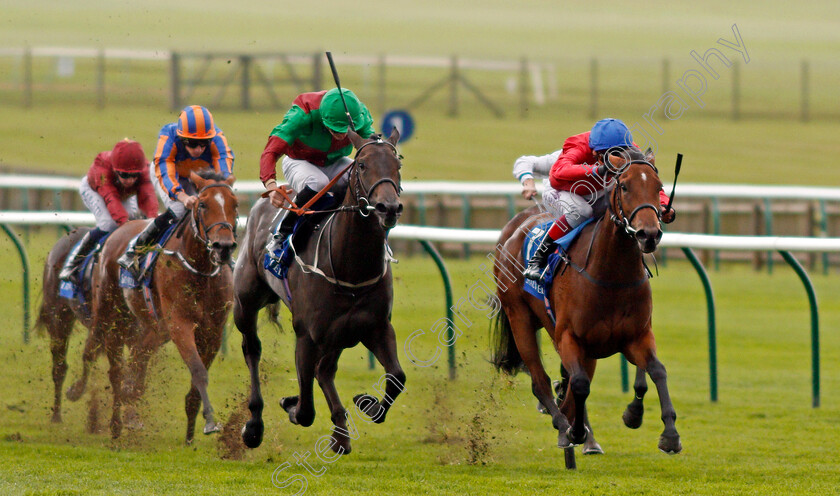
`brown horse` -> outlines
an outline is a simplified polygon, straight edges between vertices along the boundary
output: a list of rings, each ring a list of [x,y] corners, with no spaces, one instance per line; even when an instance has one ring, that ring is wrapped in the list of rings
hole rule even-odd
[[[230,264],[236,244],[237,199],[231,187],[233,175],[226,180],[212,172],[191,173],[191,179],[198,191],[197,200],[189,213],[164,245],[155,268],[148,294],[151,305],[147,303],[142,287],[132,289],[119,286],[120,270],[117,260],[125,250],[130,240],[142,230],[148,221],[135,221],[124,224],[110,236],[103,247],[99,265],[94,278],[96,289],[94,294],[92,332],[102,338],[109,364],[109,375],[113,396],[111,431],[112,437],[119,437],[122,428],[121,405],[134,403],[144,392],[146,369],[151,355],[171,338],[191,374],[191,387],[185,398],[187,421],[186,442],[190,443],[193,439],[199,403],[203,404],[204,434],[220,431],[207,393],[208,369],[219,350],[223,331],[232,301],[232,272]],[[130,349],[130,372],[127,383],[123,386],[124,346]]]
[[[647,390],[645,371],[651,376],[659,395],[664,429],[659,441],[659,449],[668,453],[678,453],[682,448],[675,425],[676,415],[667,389],[665,368],[657,357],[652,328],[652,297],[642,254],[654,252],[662,235],[658,204],[662,183],[649,157],[634,148],[625,167],[616,173],[612,187],[607,192],[606,208],[602,218],[586,227],[568,252],[569,260],[552,282],[549,297],[557,321],[553,324],[543,302],[524,292],[520,253],[528,231],[546,217],[520,213],[505,226],[495,253],[494,273],[497,284],[497,294],[504,310],[497,317],[493,362],[497,368],[513,374],[524,364],[530,373],[533,393],[551,415],[554,427],[559,430],[558,445],[563,448],[587,442],[589,429],[586,424],[585,405],[597,360],[620,352],[638,368],[634,385],[635,397],[623,415],[624,424],[637,429],[642,423],[644,396]],[[546,328],[570,378],[568,388],[559,409],[553,400],[551,382],[542,364],[535,333],[541,327]]]
[[[359,411],[377,423],[381,423],[394,400],[404,388],[405,375],[397,359],[395,332],[389,320],[393,297],[392,276],[386,253],[386,231],[396,225],[402,210],[400,199],[400,158],[396,150],[399,134],[396,129],[388,139],[363,139],[350,130],[348,134],[357,152],[349,173],[349,184],[343,202],[337,211],[318,221],[307,219],[312,236],[305,248],[300,247],[288,272],[290,300],[282,281],[264,269],[266,243],[279,219],[279,211],[266,200],[258,201],[250,211],[244,243],[234,270],[234,320],[243,337],[242,349],[251,377],[249,406],[251,417],[243,428],[242,437],[247,447],[255,448],[261,444],[264,428],[262,417],[263,399],[260,391],[259,366],[261,344],[257,334],[257,313],[265,305],[278,302],[281,296],[291,311],[296,338],[295,359],[300,394],[282,399],[280,404],[287,412],[292,423],[308,426],[314,422],[313,379],[317,379],[328,403],[333,424],[331,447],[336,453],[349,453],[351,449],[345,409],[333,384],[341,351],[360,342],[374,354],[386,371],[377,389],[385,382],[383,400],[365,394],[353,398]]]
[[[48,255],[43,272],[42,287],[42,302],[37,320],[34,327],[46,329],[49,335],[53,366],[52,373],[54,388],[54,404],[52,410],[52,422],[61,422],[61,408],[62,390],[68,367],[66,362],[69,338],[77,320],[90,329],[92,325],[92,319],[88,308],[84,308],[79,300],[63,298],[59,294],[59,274],[66,258],[75,245],[90,228],[83,227],[75,230],[59,239]],[[86,342],[83,361],[84,367],[83,376],[67,392],[68,399],[72,401],[79,399],[84,391],[90,365],[101,350],[101,337],[89,332]],[[88,306],[92,299],[93,286],[88,284],[90,273],[95,272],[97,263],[95,258],[93,263],[85,270],[86,276],[82,288],[83,297]]]

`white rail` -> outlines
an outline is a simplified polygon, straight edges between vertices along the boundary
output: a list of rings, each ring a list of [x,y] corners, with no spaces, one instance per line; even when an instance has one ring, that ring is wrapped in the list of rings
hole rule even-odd
[[[840,238],[783,237],[771,236],[731,236],[677,233],[664,233],[660,247],[683,247],[699,249],[713,249],[739,251],[769,251],[840,252]],[[398,225],[389,234],[389,239],[423,240],[437,242],[475,243],[494,244],[499,240],[500,231],[483,229],[456,229],[402,225]],[[95,221],[93,214],[80,212],[29,212],[8,211],[0,213],[0,224],[21,225],[93,225]],[[247,216],[240,216],[239,225],[244,226],[247,220]]]
[[[678,198],[707,198],[750,199],[832,201],[840,201],[840,188],[799,186],[759,185],[743,185],[688,183],[677,184],[676,194]],[[474,196],[500,196],[519,195],[522,187],[514,181],[504,182],[417,181],[407,181],[402,184],[405,193],[414,195],[421,194],[444,194]],[[0,187],[9,189],[18,188],[64,190],[78,190],[80,178],[33,175],[0,175]],[[264,192],[264,187],[260,181],[237,181],[234,189],[240,194],[252,194]],[[666,185],[665,189],[670,192],[672,185]],[[538,190],[542,191],[542,184],[537,184]]]

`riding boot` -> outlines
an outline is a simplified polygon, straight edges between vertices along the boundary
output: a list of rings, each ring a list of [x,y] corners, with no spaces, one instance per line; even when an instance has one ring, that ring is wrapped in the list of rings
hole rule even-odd
[[[299,214],[288,209],[279,225],[274,237],[276,246],[282,246],[286,239],[291,235],[294,230],[295,225],[299,217]],[[307,186],[300,190],[295,197],[294,202],[298,207],[301,207],[318,193]]]
[[[537,281],[541,280],[543,271],[547,263],[548,257],[554,249],[554,242],[559,239],[568,232],[570,228],[564,215],[554,222],[545,235],[536,251],[529,261],[528,266],[523,273],[525,278]]]
[[[157,217],[145,227],[143,231],[138,235],[133,243],[130,243],[125,253],[117,261],[120,266],[136,274],[136,256],[137,252],[143,252],[150,245],[157,240],[157,237],[170,225],[177,220],[175,213],[169,208],[165,212]]]
[[[59,275],[60,280],[78,283],[78,278],[76,274],[84,260],[97,244],[103,235],[107,233],[96,228],[87,232],[82,239],[68,256],[62,269]]]

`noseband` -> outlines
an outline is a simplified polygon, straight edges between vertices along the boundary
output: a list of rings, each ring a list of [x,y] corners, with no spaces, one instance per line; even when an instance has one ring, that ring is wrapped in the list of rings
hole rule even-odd
[[[630,237],[634,237],[638,230],[632,227],[632,222],[635,217],[641,210],[648,209],[652,209],[656,213],[657,219],[661,221],[661,214],[659,208],[653,204],[647,203],[639,205],[627,216],[624,210],[621,200],[621,195],[617,188],[621,175],[633,164],[645,164],[652,168],[658,177],[658,171],[653,164],[645,160],[630,160],[616,176],[616,182],[611,193],[615,200],[617,212],[613,211],[612,200],[608,204],[612,222],[624,230]]]
[[[373,141],[369,141],[363,144],[357,151],[354,157],[353,168],[356,168],[356,183],[354,186],[354,194],[356,202],[359,206],[359,213],[364,217],[368,217],[375,208],[369,203],[369,197],[378,186],[384,183],[388,183],[393,186],[398,197],[400,196],[402,189],[395,181],[387,177],[380,179],[368,188],[364,185],[361,175],[364,172],[356,167],[358,163],[358,157],[364,148],[370,145],[386,145],[392,149],[398,160],[402,158],[399,154],[395,145],[379,137]]]

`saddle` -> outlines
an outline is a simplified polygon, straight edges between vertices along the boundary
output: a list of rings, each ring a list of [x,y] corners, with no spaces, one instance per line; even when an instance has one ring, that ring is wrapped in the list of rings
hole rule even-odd
[[[312,214],[299,216],[294,226],[292,233],[281,244],[278,240],[281,215],[272,224],[266,245],[266,252],[263,263],[264,268],[281,280],[286,280],[288,271],[293,259],[293,252],[302,252],[306,247],[313,233],[319,229],[321,221],[331,213],[328,212],[317,212]],[[324,196],[312,205],[312,210],[327,210],[335,207],[335,199],[330,196]],[[289,247],[293,243],[293,250]]]
[[[162,247],[171,237],[178,228],[183,225],[188,216],[186,216],[179,222],[171,225],[149,246],[152,248],[145,252],[137,254],[137,263],[141,269],[139,277],[135,279],[131,272],[120,266],[119,284],[121,288],[135,289],[141,286],[148,288],[151,284],[153,269],[159,255],[162,251]],[[135,242],[138,235],[130,240],[129,246]]]

